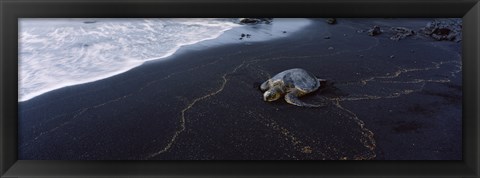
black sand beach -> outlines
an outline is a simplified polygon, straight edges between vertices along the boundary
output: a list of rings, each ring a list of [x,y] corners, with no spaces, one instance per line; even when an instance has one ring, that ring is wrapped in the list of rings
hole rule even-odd
[[[396,41],[390,39],[392,34],[385,32],[377,36],[369,36],[366,31],[375,24],[384,29],[400,26],[417,30],[433,19],[338,19],[338,24],[328,25],[324,19],[313,19],[312,25],[286,37],[269,41],[226,45],[202,50],[195,50],[194,46],[182,49],[176,54],[163,61],[152,61],[122,74],[94,82],[55,90],[19,104],[19,159],[62,160],[303,160],[340,160],[363,159],[390,160],[462,160],[462,98],[461,43],[450,41],[438,41],[417,35]],[[303,108],[288,104],[283,99],[270,103],[262,100],[262,93],[258,88],[261,83],[277,73],[290,68],[303,68],[321,78],[328,79],[327,85],[318,91],[300,99],[309,103],[328,103],[324,108]]]

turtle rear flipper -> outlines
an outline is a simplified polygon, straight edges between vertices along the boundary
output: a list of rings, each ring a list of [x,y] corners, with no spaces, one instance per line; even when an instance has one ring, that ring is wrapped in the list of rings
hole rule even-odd
[[[324,103],[319,105],[309,104],[302,101],[298,99],[298,90],[295,89],[285,95],[285,101],[293,105],[304,107],[322,107],[326,105]]]

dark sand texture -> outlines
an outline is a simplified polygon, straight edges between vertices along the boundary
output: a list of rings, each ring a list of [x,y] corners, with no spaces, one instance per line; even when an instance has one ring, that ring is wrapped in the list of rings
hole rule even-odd
[[[386,32],[374,37],[367,35],[368,28],[374,25],[385,27],[403,26],[418,30],[432,19],[339,19],[337,24],[329,25],[322,19],[314,19],[312,25],[288,37],[273,41],[227,45],[204,50],[185,49],[164,62],[151,62],[122,74],[95,82],[56,90],[19,104],[19,159],[92,160],[270,160],[329,160],[350,159],[423,160],[460,160],[462,147],[461,105],[462,101],[461,43],[436,41],[418,35],[397,41],[390,40],[391,34]],[[287,104],[283,99],[270,103],[262,100],[262,93],[258,88],[261,83],[277,73],[290,68],[303,68],[319,77],[330,81],[319,91],[300,99],[309,103],[327,103],[324,108],[304,108]]]

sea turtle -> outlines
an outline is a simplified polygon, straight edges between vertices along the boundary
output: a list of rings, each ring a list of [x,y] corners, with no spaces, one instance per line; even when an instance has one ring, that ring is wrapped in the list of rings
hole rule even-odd
[[[298,99],[298,97],[311,93],[319,89],[321,84],[319,83],[326,81],[325,79],[319,79],[305,70],[298,68],[294,68],[279,73],[273,77],[261,84],[260,89],[265,92],[263,95],[264,101],[274,101],[278,99],[284,94],[285,101],[289,103],[297,106],[312,107],[319,107],[324,105],[315,105],[306,103]]]

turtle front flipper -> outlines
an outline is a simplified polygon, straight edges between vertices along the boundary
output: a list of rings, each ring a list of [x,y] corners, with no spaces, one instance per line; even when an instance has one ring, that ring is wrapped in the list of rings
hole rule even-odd
[[[304,102],[298,99],[299,93],[299,91],[295,89],[285,95],[285,101],[293,105],[304,107],[321,107],[326,105],[324,104],[319,105],[309,104]]]
[[[268,80],[266,81],[262,84],[260,86],[261,91],[267,91],[270,87],[270,81]]]

